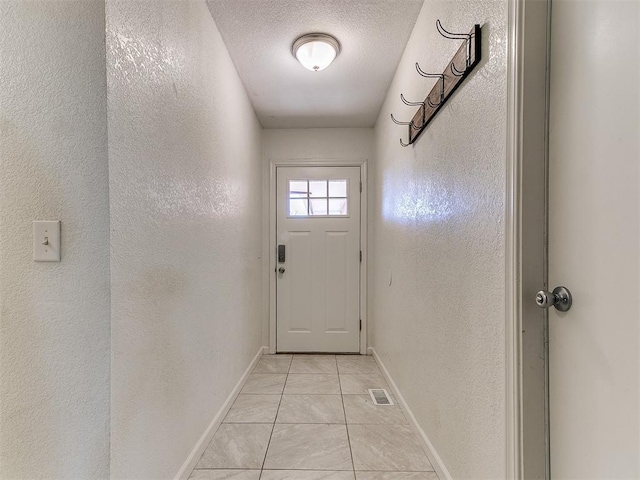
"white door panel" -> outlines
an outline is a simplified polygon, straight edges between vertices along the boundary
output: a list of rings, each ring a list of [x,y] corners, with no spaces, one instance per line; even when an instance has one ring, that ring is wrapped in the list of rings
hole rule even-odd
[[[565,285],[573,293],[573,306],[566,314],[550,308],[549,321],[549,371],[551,476],[555,479],[640,478],[639,336],[640,332],[639,234],[640,96],[639,22],[640,8],[637,1],[579,1],[557,0],[553,2],[551,65],[549,200],[549,286]]]
[[[326,232],[325,237],[326,258],[325,267],[325,290],[327,298],[331,300],[326,303],[326,318],[325,332],[348,332],[349,327],[348,322],[349,302],[347,296],[349,288],[347,284],[349,277],[349,253],[353,254],[349,248],[350,232]]]
[[[277,215],[276,222],[277,244],[285,246],[285,261],[276,264],[276,335],[278,352],[359,352],[360,310],[360,167],[277,167]]]
[[[288,235],[288,243],[283,235],[282,241],[287,249],[288,261],[283,264],[288,271],[280,276],[279,291],[282,295],[280,305],[283,309],[283,316],[289,319],[288,331],[311,333],[311,316],[307,314],[308,309],[312,302],[313,287],[312,282],[312,242],[311,232],[305,231],[300,232],[290,231]]]

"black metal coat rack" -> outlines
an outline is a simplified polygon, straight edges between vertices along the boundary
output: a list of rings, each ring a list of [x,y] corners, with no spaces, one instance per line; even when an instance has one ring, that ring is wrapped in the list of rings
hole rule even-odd
[[[400,143],[404,148],[414,143],[444,105],[453,93],[481,60],[481,27],[476,23],[470,33],[464,34],[449,32],[442,27],[440,20],[436,20],[436,27],[439,33],[444,37],[448,39],[464,41],[456,53],[441,74],[435,74],[424,72],[416,61],[415,68],[422,77],[437,79],[436,83],[422,102],[416,102],[408,101],[401,93],[400,97],[403,103],[408,106],[418,106],[419,108],[409,122],[398,121],[391,113],[391,120],[398,125],[408,126],[409,132],[409,140],[406,144],[400,138]]]

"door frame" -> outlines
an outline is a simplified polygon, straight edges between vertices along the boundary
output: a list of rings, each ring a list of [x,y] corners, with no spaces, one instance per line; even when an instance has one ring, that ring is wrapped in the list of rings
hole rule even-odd
[[[549,458],[548,389],[548,351],[545,347],[548,337],[548,313],[536,307],[534,301],[535,292],[547,286],[547,220],[549,68],[551,6],[552,0],[508,0],[507,53],[507,137],[505,183],[505,411],[505,470],[507,479],[550,478]]]
[[[362,261],[360,265],[360,292],[359,296],[360,316],[362,327],[360,331],[360,354],[367,355],[367,273],[368,201],[368,161],[364,159],[318,159],[271,159],[269,165],[269,246],[268,250],[269,266],[269,354],[276,354],[276,329],[277,325],[276,294],[276,277],[275,273],[276,267],[277,231],[276,218],[276,171],[278,167],[359,167],[362,186],[362,191],[360,195],[361,206],[360,213],[360,249],[362,253]]]

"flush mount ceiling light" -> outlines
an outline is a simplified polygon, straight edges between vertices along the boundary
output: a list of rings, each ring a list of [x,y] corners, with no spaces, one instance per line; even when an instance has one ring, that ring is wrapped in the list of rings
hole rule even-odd
[[[336,38],[327,34],[315,33],[306,34],[296,39],[292,46],[292,53],[304,67],[312,71],[319,71],[328,67],[340,52],[341,48],[340,44]]]

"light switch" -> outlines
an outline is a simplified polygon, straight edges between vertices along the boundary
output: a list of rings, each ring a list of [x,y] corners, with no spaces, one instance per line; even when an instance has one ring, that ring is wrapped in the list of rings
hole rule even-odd
[[[33,221],[33,234],[34,240],[33,257],[33,261],[60,262],[60,221]]]

